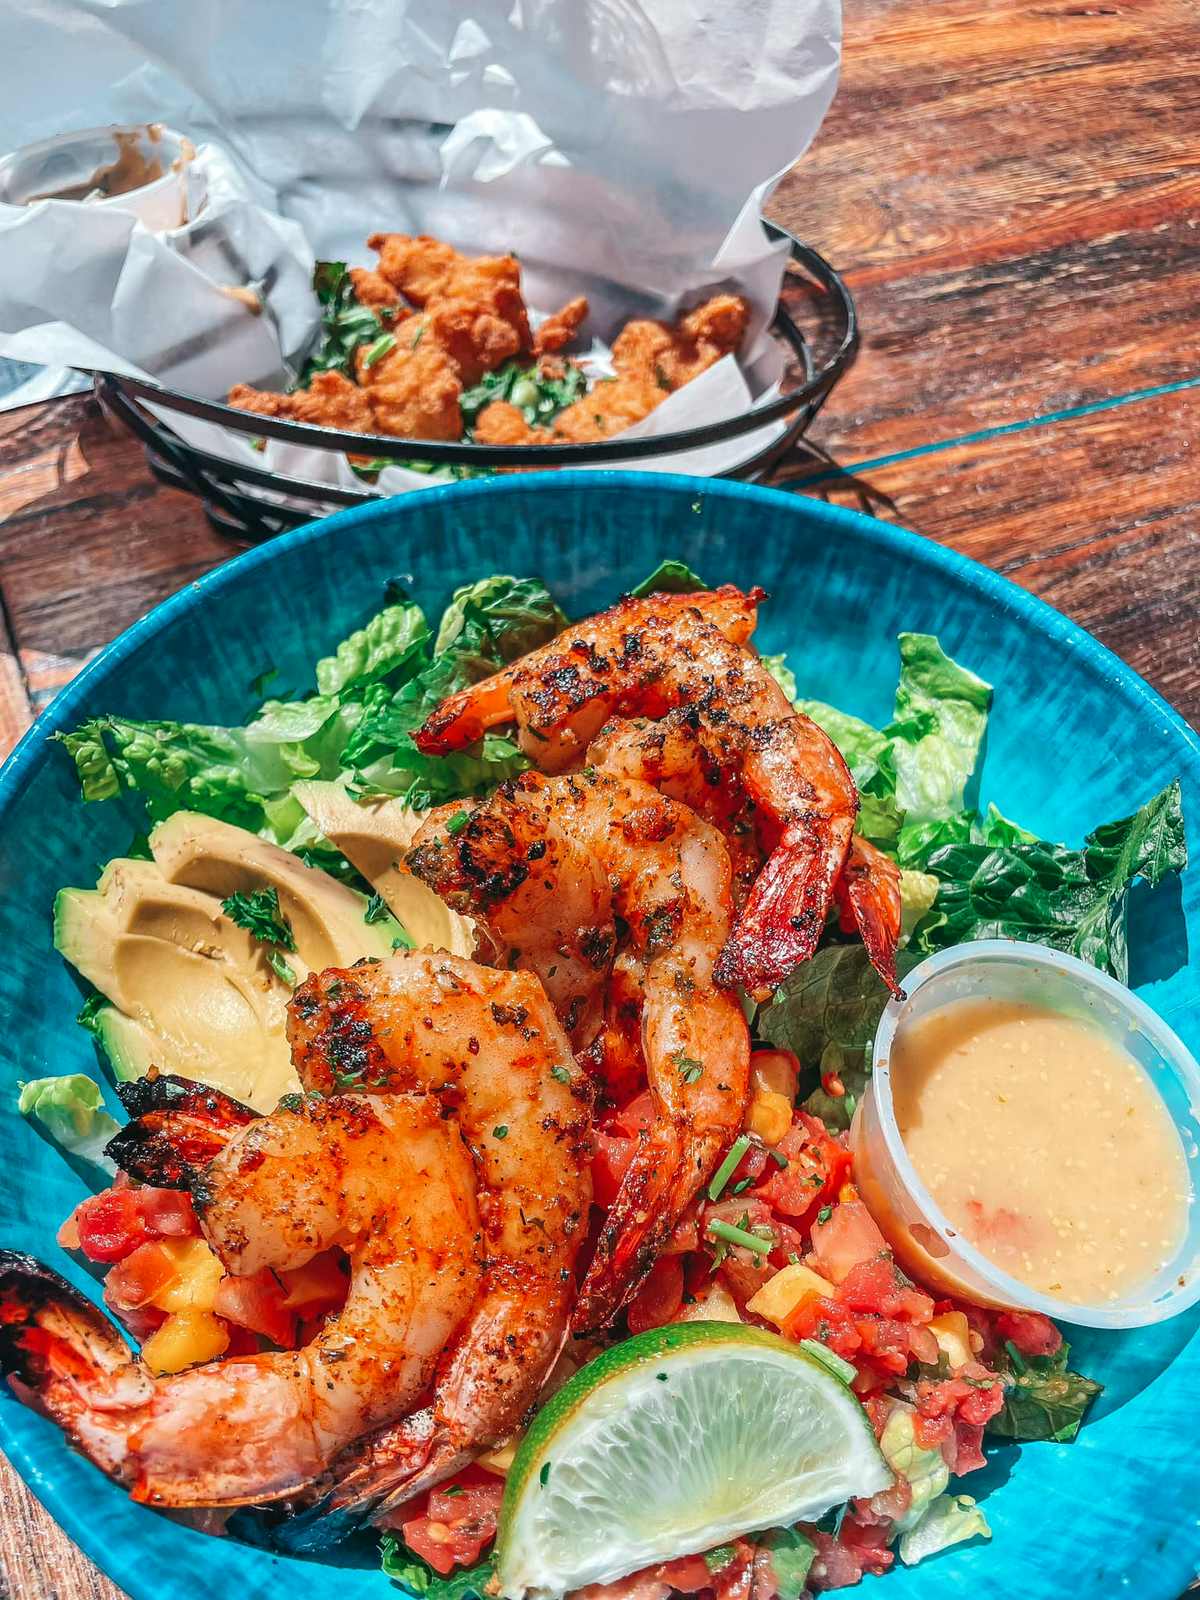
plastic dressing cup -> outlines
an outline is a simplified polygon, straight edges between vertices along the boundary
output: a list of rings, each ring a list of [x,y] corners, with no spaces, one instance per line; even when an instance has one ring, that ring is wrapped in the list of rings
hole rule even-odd
[[[133,212],[148,230],[163,233],[188,221],[188,167],[195,150],[185,137],[157,124],[113,125],[64,134],[23,147],[0,160],[0,203],[27,206],[45,198]],[[83,198],[102,183],[106,171],[122,160],[128,165],[134,185],[116,194]],[[149,174],[160,168],[160,175],[136,182],[139,165]]]
[[[851,1132],[856,1184],[865,1203],[902,1263],[921,1283],[981,1305],[1043,1312],[1054,1319],[1093,1327],[1120,1328],[1152,1324],[1180,1313],[1200,1299],[1200,1211],[1195,1202],[1200,1186],[1200,1067],[1180,1040],[1145,1003],[1114,979],[1075,958],[1041,945],[991,939],[961,945],[929,957],[904,980],[905,997],[888,1002],[875,1036],[872,1076],[854,1117]],[[923,1016],[961,1000],[999,1000],[1035,1005],[1093,1025],[1140,1065],[1163,1100],[1179,1134],[1187,1164],[1189,1188],[1187,1225],[1180,1247],[1150,1279],[1099,1305],[1063,1300],[1032,1289],[994,1264],[946,1219],[910,1161],[895,1117],[891,1071],[893,1045],[899,1031]],[[987,1137],[982,1121],[976,1137]]]

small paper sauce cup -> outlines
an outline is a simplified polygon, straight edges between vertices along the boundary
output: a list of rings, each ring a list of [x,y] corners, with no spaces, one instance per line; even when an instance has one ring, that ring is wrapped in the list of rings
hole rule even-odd
[[[189,221],[187,168],[195,150],[186,137],[156,124],[100,127],[61,135],[23,147],[0,160],[0,203],[30,205],[46,199],[133,212],[150,232],[165,232]],[[105,175],[116,166],[133,182],[119,193],[85,199],[87,193],[104,182]],[[138,182],[139,169],[145,173],[145,181]]]
[[[1040,945],[988,939],[938,953],[919,965],[904,982],[905,999],[889,1001],[876,1032],[871,1080],[855,1114],[850,1136],[858,1191],[904,1267],[921,1282],[944,1293],[981,1305],[1043,1312],[1054,1319],[1091,1327],[1118,1328],[1148,1325],[1179,1314],[1200,1299],[1200,1097],[1200,1067],[1181,1041],[1144,1002],[1111,977],[1071,956]],[[1186,1232],[1180,1246],[1153,1277],[1113,1300],[1093,1305],[1057,1299],[1028,1287],[996,1266],[949,1222],[918,1175],[904,1147],[893,1107],[891,1060],[896,1033],[908,1023],[956,1000],[1011,1000],[1043,1007],[1096,1025],[1143,1068],[1166,1105],[1182,1140],[1190,1187]]]

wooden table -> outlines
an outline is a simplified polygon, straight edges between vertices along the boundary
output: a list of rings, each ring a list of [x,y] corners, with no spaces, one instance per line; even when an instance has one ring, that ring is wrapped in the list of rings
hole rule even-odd
[[[796,490],[863,506],[980,559],[1067,612],[1116,650],[1194,722],[1200,717],[1200,107],[1195,0],[849,0],[840,94],[813,150],[777,190],[770,212],[843,269],[858,302],[866,338],[856,367],[835,393],[813,436],[835,465],[796,458],[779,476]],[[232,553],[188,497],[155,485],[133,443],[108,429],[90,399],[79,397],[0,417],[0,742],[6,748],[87,657],[153,604]],[[116,1596],[5,1469],[0,1485],[0,1587],[16,1600]]]

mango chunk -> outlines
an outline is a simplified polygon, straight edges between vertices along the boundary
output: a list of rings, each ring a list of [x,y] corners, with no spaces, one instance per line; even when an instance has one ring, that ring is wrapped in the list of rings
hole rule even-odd
[[[228,1326],[208,1310],[182,1310],[168,1316],[165,1322],[151,1336],[142,1347],[142,1359],[152,1373],[160,1375],[182,1371],[186,1368],[213,1360],[223,1354],[229,1343]]]
[[[210,1247],[201,1237],[162,1240],[162,1247],[173,1259],[177,1275],[154,1295],[151,1303],[170,1314],[190,1310],[210,1311],[213,1306],[217,1288],[224,1270]]]
[[[968,1319],[962,1312],[948,1311],[932,1318],[927,1326],[934,1335],[940,1348],[947,1356],[952,1372],[965,1365],[973,1358]]]
[[[772,1322],[781,1327],[805,1299],[812,1297],[831,1297],[836,1294],[833,1285],[802,1263],[792,1263],[774,1274],[747,1303],[747,1310]]]

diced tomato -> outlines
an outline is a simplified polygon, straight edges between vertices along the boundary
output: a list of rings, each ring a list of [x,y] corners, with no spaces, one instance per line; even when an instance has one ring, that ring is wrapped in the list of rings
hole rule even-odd
[[[883,1372],[900,1376],[906,1372],[910,1361],[910,1350],[906,1327],[896,1319],[872,1316],[855,1319],[854,1325],[861,1342],[861,1353]]]
[[[605,1120],[606,1125],[616,1132],[633,1139],[652,1126],[655,1114],[655,1104],[653,1095],[650,1090],[645,1090],[620,1109],[611,1113]]]
[[[669,1585],[671,1590],[680,1593],[693,1593],[712,1586],[714,1580],[702,1555],[681,1557],[661,1564],[655,1569],[655,1577]]]
[[[447,1575],[457,1566],[472,1566],[495,1535],[497,1519],[504,1491],[503,1482],[492,1475],[469,1469],[455,1481],[431,1492],[425,1515],[403,1522],[401,1531],[405,1544],[440,1574]]]
[[[892,1536],[891,1526],[884,1524],[862,1524],[852,1512],[844,1518],[840,1532],[839,1539],[844,1548],[853,1552],[860,1562],[864,1574],[880,1575],[889,1569],[895,1558],[893,1552],[886,1547]]]
[[[474,1471],[460,1474],[454,1481],[431,1491],[426,1510],[431,1518],[448,1523],[476,1522],[489,1517],[494,1521],[503,1500],[504,1482],[494,1474]]]
[[[177,1275],[177,1263],[158,1241],[148,1240],[111,1268],[105,1279],[104,1296],[109,1305],[121,1312],[142,1308]]]
[[[860,1261],[853,1265],[840,1284],[838,1298],[852,1310],[875,1313],[915,1323],[925,1323],[933,1316],[933,1299],[915,1287],[897,1265],[890,1251],[886,1250],[867,1261]]]
[[[150,1337],[166,1321],[167,1313],[156,1306],[148,1304],[134,1309],[114,1308],[122,1324],[139,1346],[145,1343]]]
[[[663,1256],[656,1263],[650,1274],[628,1307],[627,1318],[630,1334],[636,1334],[671,1323],[677,1319],[682,1303],[684,1280],[683,1266],[678,1256]]]
[[[982,1424],[967,1423],[961,1416],[955,1419],[952,1445],[954,1458],[949,1460],[948,1445],[943,1445],[943,1452],[947,1457],[947,1464],[953,1474],[960,1475],[985,1467],[986,1463],[981,1447],[984,1428]]]
[[[816,1547],[817,1553],[807,1577],[807,1588],[816,1591],[853,1586],[860,1582],[866,1568],[860,1552],[848,1547],[829,1533],[807,1526],[802,1529]]]
[[[756,1192],[778,1213],[796,1219],[805,1218],[834,1197],[850,1167],[850,1153],[831,1136],[819,1119],[798,1110],[791,1128],[776,1147],[776,1152],[787,1159],[787,1166],[781,1170],[773,1159],[767,1169],[767,1176]]]
[[[862,1340],[854,1318],[839,1302],[823,1297],[805,1299],[784,1324],[783,1331],[789,1337],[798,1341],[806,1338],[818,1340],[843,1358],[851,1360],[861,1351]]]
[[[606,1132],[601,1127],[593,1134],[595,1150],[591,1166],[593,1197],[595,1203],[606,1208],[613,1204],[637,1148],[636,1139]]]
[[[286,1310],[306,1320],[342,1308],[348,1291],[349,1279],[344,1260],[338,1251],[328,1250],[317,1255],[301,1267],[280,1272],[278,1277],[286,1293],[283,1304]]]
[[[131,1190],[109,1189],[81,1203],[76,1209],[75,1216],[81,1250],[91,1261],[117,1262],[130,1255],[150,1237]]]
[[[73,1216],[81,1251],[92,1261],[111,1262],[121,1261],[149,1239],[159,1237],[186,1237],[200,1232],[189,1195],[176,1191],[150,1187],[136,1188],[115,1185],[80,1203]]]
[[[812,1266],[823,1276],[835,1283],[841,1283],[858,1263],[871,1260],[886,1249],[886,1242],[864,1204],[855,1198],[834,1205],[828,1218],[823,1222],[817,1221],[812,1228]]]
[[[755,1251],[743,1246],[726,1244],[711,1234],[711,1224],[721,1222],[750,1231],[757,1229],[771,1230],[770,1246],[775,1249],[777,1228],[769,1208],[760,1198],[747,1192],[705,1206],[701,1214],[701,1237],[710,1251],[716,1247],[721,1258],[720,1276],[739,1306],[743,1306],[774,1273],[769,1254]]]
[[[148,1186],[135,1189],[132,1193],[148,1232],[155,1237],[183,1238],[199,1235],[200,1230],[189,1193],[182,1191]]]
[[[251,1332],[261,1335],[282,1348],[294,1348],[296,1335],[296,1315],[286,1308],[286,1296],[284,1288],[273,1272],[265,1268],[251,1276],[224,1276],[217,1287],[212,1308],[216,1315]]]
[[[1062,1345],[1062,1336],[1055,1324],[1043,1314],[1030,1312],[1002,1311],[995,1318],[996,1333],[1001,1341],[1010,1341],[1022,1356],[1030,1357],[1055,1355]]]

